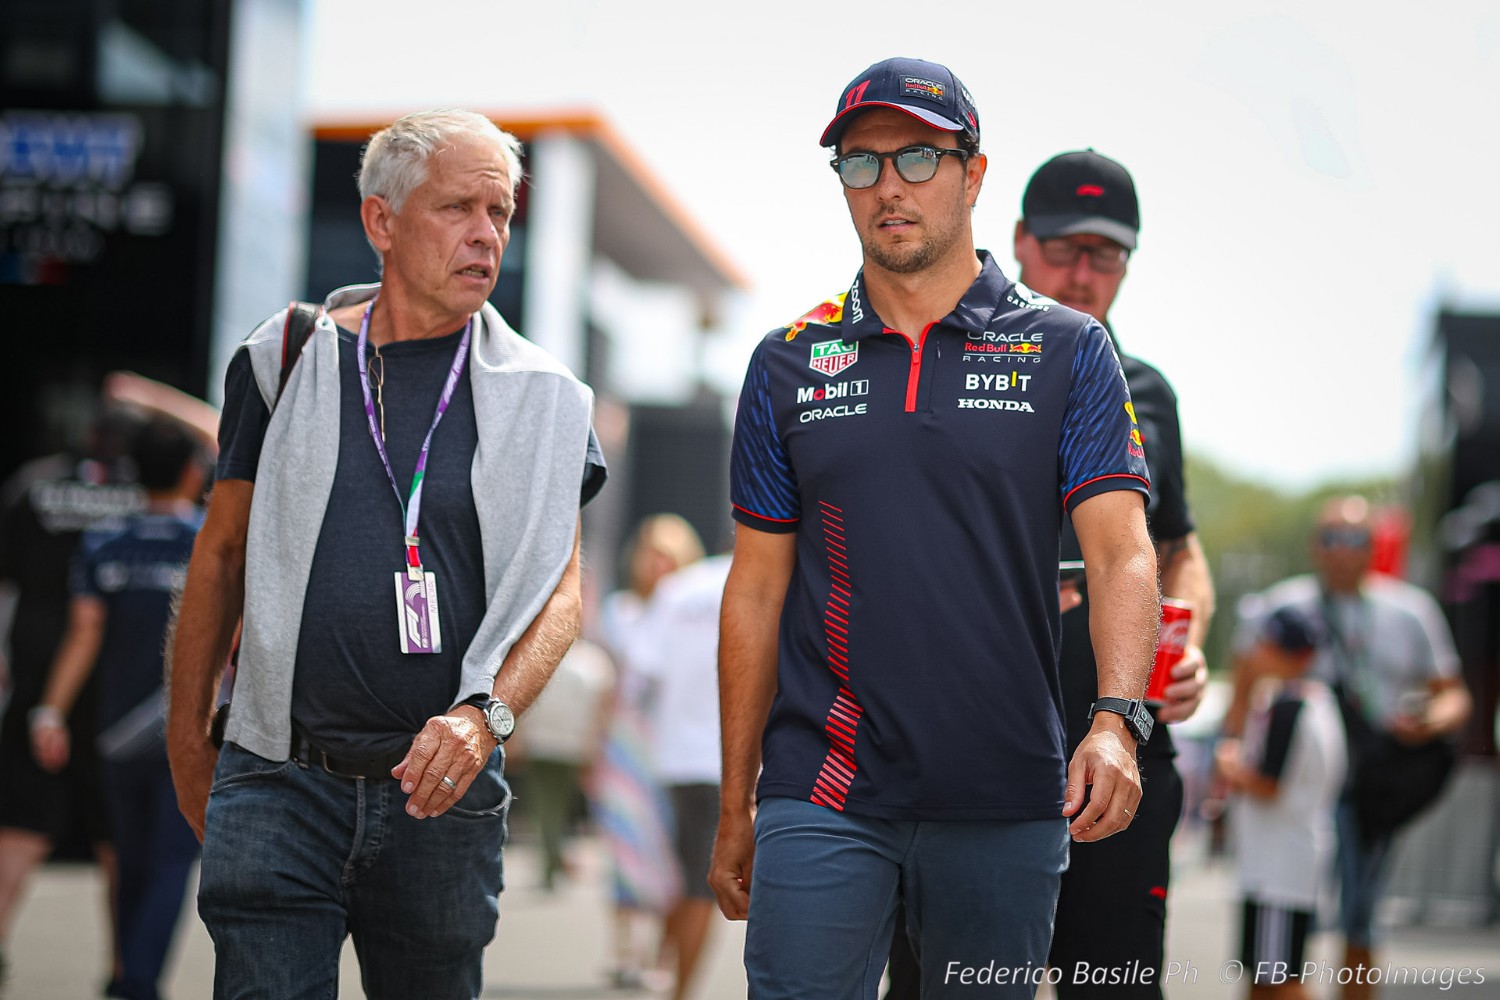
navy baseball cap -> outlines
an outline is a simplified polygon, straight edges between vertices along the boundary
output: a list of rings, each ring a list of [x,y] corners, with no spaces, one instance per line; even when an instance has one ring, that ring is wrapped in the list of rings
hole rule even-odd
[[[1123,165],[1090,149],[1059,154],[1039,167],[1028,183],[1022,198],[1022,217],[1028,231],[1040,239],[1082,234],[1099,235],[1115,241],[1128,249],[1136,249],[1140,223],[1138,202],[1132,178]]]
[[[845,128],[858,113],[877,107],[889,107],[903,112],[934,128],[971,135],[977,147],[980,133],[977,111],[970,93],[948,68],[936,63],[911,58],[892,58],[874,64],[854,79],[843,91],[836,114],[822,134],[820,145],[827,147],[836,145]]]
[[[1294,607],[1282,607],[1271,613],[1262,625],[1262,635],[1266,640],[1288,653],[1304,653],[1318,648],[1324,637],[1324,626],[1320,620]]]

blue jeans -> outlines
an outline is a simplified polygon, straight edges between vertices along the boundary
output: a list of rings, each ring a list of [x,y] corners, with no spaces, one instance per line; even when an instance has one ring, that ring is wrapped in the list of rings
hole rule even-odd
[[[1067,865],[1069,839],[1064,819],[1017,822],[894,821],[847,815],[800,799],[768,798],[759,803],[745,955],[751,1000],[864,1000],[875,997],[891,943],[898,896],[904,900],[908,935],[921,965],[923,1000],[947,997],[1031,997],[1044,977],[1061,875]]]
[[[1391,840],[1389,836],[1377,838],[1369,843],[1362,842],[1354,805],[1341,800],[1336,807],[1337,848],[1340,884],[1340,914],[1342,930],[1348,945],[1367,949],[1373,946],[1376,909],[1386,885]]]
[[[200,852],[197,837],[179,810],[169,767],[164,755],[159,759],[125,762],[103,761],[101,765],[112,840],[117,853],[119,946],[122,971],[112,995],[133,1000],[159,1000],[159,981],[181,912],[192,867]]]
[[[227,743],[221,753],[209,802],[198,899],[199,912],[216,946],[215,1000],[322,1000],[336,996],[340,953],[345,935],[352,936],[369,1000],[421,997],[433,1000],[473,1000],[482,990],[482,950],[493,939],[503,885],[501,855],[510,798],[499,750],[459,802],[440,817],[417,820],[405,814],[406,797],[394,779],[349,779],[292,761],[272,762]]]

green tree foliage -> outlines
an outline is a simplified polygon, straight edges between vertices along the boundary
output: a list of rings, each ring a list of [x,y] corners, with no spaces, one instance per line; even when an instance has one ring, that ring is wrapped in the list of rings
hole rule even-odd
[[[1201,455],[1189,454],[1186,459],[1188,493],[1199,537],[1208,559],[1217,592],[1217,609],[1205,650],[1210,668],[1226,674],[1230,666],[1230,640],[1238,617],[1235,610],[1241,599],[1291,575],[1310,571],[1307,544],[1309,530],[1326,499],[1345,494],[1362,494],[1378,505],[1399,503],[1396,481],[1388,478],[1356,481],[1332,481],[1301,492],[1277,490],[1239,476]]]

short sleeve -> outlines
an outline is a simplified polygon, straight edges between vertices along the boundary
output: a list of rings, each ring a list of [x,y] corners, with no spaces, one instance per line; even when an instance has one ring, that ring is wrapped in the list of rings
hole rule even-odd
[[[99,567],[101,563],[101,551],[106,541],[116,533],[108,531],[86,531],[81,537],[70,562],[68,582],[70,597],[103,597],[103,589],[99,580]]]
[[[788,533],[795,530],[800,519],[800,497],[789,455],[777,428],[771,401],[769,377],[764,361],[764,340],[752,357],[739,399],[731,455],[731,489],[732,515],[736,521],[754,529],[775,533]]]
[[[240,349],[231,360],[225,376],[224,402],[219,425],[219,456],[215,471],[215,480],[232,479],[254,481],[270,413],[255,378],[248,349]]]
[[[1425,591],[1413,587],[1411,595],[1410,607],[1425,637],[1431,660],[1425,665],[1431,677],[1450,679],[1459,676],[1461,665],[1447,620],[1439,604]]]
[[[1273,780],[1279,780],[1285,768],[1297,722],[1303,703],[1300,699],[1287,698],[1278,701],[1271,707],[1263,757],[1256,768],[1260,774]]]
[[[607,468],[601,445],[591,425],[589,431],[580,496],[580,507],[588,504],[601,490],[607,478]]]
[[[1147,512],[1148,526],[1155,540],[1172,540],[1184,538],[1195,530],[1186,494],[1185,473],[1177,397],[1169,382],[1157,369],[1137,359],[1126,356],[1121,359],[1143,442],[1151,487],[1151,500]]]
[[[1060,488],[1063,507],[1070,513],[1081,501],[1101,493],[1124,489],[1137,490],[1149,496],[1149,475],[1126,381],[1112,344],[1104,328],[1091,320],[1082,332],[1074,359],[1071,383],[1059,448]]]

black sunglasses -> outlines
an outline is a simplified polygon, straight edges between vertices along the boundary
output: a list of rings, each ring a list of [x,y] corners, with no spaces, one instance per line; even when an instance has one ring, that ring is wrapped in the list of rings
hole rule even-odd
[[[965,150],[916,145],[888,153],[856,152],[835,158],[831,163],[845,187],[852,189],[867,189],[878,182],[884,160],[893,160],[898,176],[910,183],[922,183],[934,178],[943,156],[954,155],[966,162],[970,154]]]
[[[1318,529],[1317,539],[1320,546],[1324,548],[1363,548],[1370,545],[1372,537],[1369,530],[1357,527],[1326,527]]]

